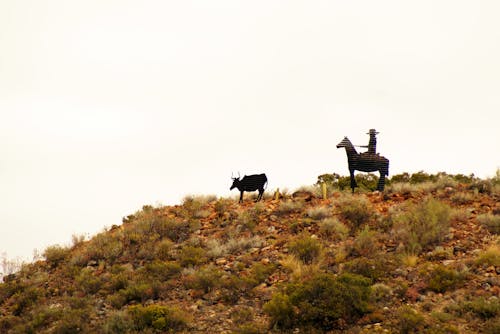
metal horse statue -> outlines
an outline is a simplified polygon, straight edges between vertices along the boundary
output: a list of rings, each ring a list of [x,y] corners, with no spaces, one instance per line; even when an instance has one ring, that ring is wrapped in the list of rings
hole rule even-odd
[[[364,172],[370,172],[379,171],[380,175],[377,187],[377,191],[383,191],[385,184],[385,176],[389,176],[389,160],[381,155],[367,152],[365,153],[358,153],[349,139],[346,136],[337,146],[337,148],[345,148],[348,160],[348,164],[350,173],[350,178],[352,193],[357,185],[354,175],[354,171],[356,170]]]

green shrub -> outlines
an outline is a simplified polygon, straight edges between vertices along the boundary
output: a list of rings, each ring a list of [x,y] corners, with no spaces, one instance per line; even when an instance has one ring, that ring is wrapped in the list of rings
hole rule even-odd
[[[100,290],[103,284],[102,280],[98,277],[94,275],[93,270],[89,268],[85,268],[80,271],[80,274],[76,277],[75,282],[77,287],[81,289],[84,292],[88,294],[94,294]]]
[[[349,229],[346,225],[341,222],[336,218],[330,218],[326,219],[319,223],[319,231],[320,235],[326,238],[339,241],[343,241],[348,237],[349,233]]]
[[[17,292],[13,294],[9,303],[13,306],[11,308],[13,316],[19,316],[25,312],[28,309],[37,303],[37,302],[44,294],[43,290],[33,287],[28,287],[24,289]]]
[[[403,306],[398,313],[400,332],[401,334],[420,333],[424,332],[425,325],[426,325],[424,317],[418,312],[409,306]]]
[[[433,182],[437,181],[438,177],[437,175],[434,175],[426,173],[423,171],[418,171],[420,172],[413,173],[410,177],[409,181],[411,184],[415,184],[427,182]]]
[[[496,234],[500,234],[500,215],[494,215],[490,213],[479,215],[477,217],[478,222],[482,224],[485,227],[492,233]]]
[[[251,232],[253,232],[256,226],[258,221],[258,217],[256,217],[255,213],[250,210],[242,212],[238,215],[237,221],[238,227],[240,231],[247,230]]]
[[[485,325],[483,329],[483,333],[486,334],[496,334],[500,333],[500,317],[496,317],[485,322]]]
[[[234,334],[263,334],[268,332],[262,328],[259,324],[251,323],[246,323],[236,326],[238,327],[231,332]]]
[[[364,197],[352,196],[347,196],[338,202],[340,216],[351,224],[353,232],[359,228],[364,224],[368,223],[375,213],[372,207],[370,202]]]
[[[173,242],[169,239],[166,239],[162,240],[156,245],[155,250],[155,254],[158,259],[165,261],[171,259],[171,251],[173,247]]]
[[[121,256],[123,252],[123,245],[121,241],[109,232],[104,232],[97,235],[91,239],[87,245],[86,250],[86,260],[93,260],[97,261],[102,260],[108,260],[109,262],[113,262]]]
[[[310,264],[315,261],[320,257],[322,250],[322,246],[320,241],[310,236],[310,235],[306,234],[299,236],[289,243],[288,247],[291,254],[295,255],[298,258],[305,264]]]
[[[319,207],[312,208],[307,210],[307,216],[315,220],[321,220],[326,218],[332,215],[332,211],[330,208],[323,206]]]
[[[214,207],[216,213],[218,218],[223,218],[225,213],[229,211],[231,204],[233,202],[227,199],[220,198],[215,202]]]
[[[102,326],[102,332],[105,334],[121,334],[130,332],[131,329],[133,329],[133,325],[132,321],[128,315],[124,312],[119,312],[115,313],[108,317],[105,321]]]
[[[368,302],[370,293],[369,280],[360,276],[351,274],[343,274],[338,277],[328,274],[317,274],[310,279],[302,283],[291,283],[286,285],[283,292],[276,293],[268,303],[264,305],[264,312],[271,317],[271,326],[283,329],[288,329],[296,327],[309,328],[315,328],[323,330],[330,330],[338,327],[338,320],[341,319],[348,324],[352,324],[368,311]]]
[[[272,264],[265,264],[257,262],[257,263],[253,264],[250,270],[248,276],[244,277],[244,282],[250,287],[254,287],[264,282],[269,276],[272,273],[276,270],[276,265]]]
[[[394,217],[393,228],[398,240],[405,246],[405,250],[409,253],[419,254],[425,247],[436,243],[442,241],[449,231],[450,221],[450,208],[446,205],[436,200],[430,198],[414,206],[410,206],[406,211],[401,212]]]
[[[350,176],[341,176],[336,173],[331,174],[327,174],[319,175],[316,185],[321,185],[321,183],[325,183],[329,189],[334,189],[343,190],[350,189]],[[372,191],[376,189],[378,181],[378,176],[374,174],[370,173],[363,173],[361,174],[356,174],[355,179],[357,184],[360,189]]]
[[[500,266],[500,246],[494,245],[492,245],[487,249],[479,254],[477,259],[476,260],[476,265],[481,266]]]
[[[128,308],[128,312],[136,330],[142,331],[150,328],[170,333],[176,333],[174,332],[185,330],[189,322],[189,317],[179,309],[155,304],[150,306],[135,305]]]
[[[303,209],[304,205],[305,204],[301,201],[296,201],[288,200],[284,202],[281,202],[279,206],[276,210],[275,213],[280,216],[284,216],[293,213],[299,212]]]
[[[379,249],[378,238],[377,232],[373,231],[367,225],[357,234],[353,247],[354,251],[359,255],[365,257],[372,257],[376,256]]]
[[[0,318],[0,333],[7,333],[12,329],[19,325],[23,322],[22,318],[16,316],[8,315],[2,315]]]
[[[130,302],[139,302],[143,303],[151,299],[155,299],[158,297],[159,289],[159,282],[130,282],[128,286],[124,289],[119,291],[118,293],[108,297],[108,301],[116,308],[120,308],[124,305]]]
[[[206,262],[205,251],[203,248],[186,245],[180,251],[178,255],[178,260],[181,266],[186,267],[191,266],[195,266],[202,263]]]
[[[220,285],[220,280],[222,276],[222,272],[213,265],[209,265],[205,267],[198,270],[194,271],[194,273],[184,278],[183,283],[186,288],[200,290],[206,293],[210,292],[214,288]]]
[[[450,199],[452,202],[458,205],[460,205],[469,204],[473,202],[475,198],[475,195],[471,193],[467,192],[458,192],[460,193],[453,194]]]
[[[500,315],[500,300],[497,298],[493,298],[487,299],[483,297],[479,297],[472,300],[460,302],[458,305],[451,305],[446,308],[447,312],[452,312],[456,314],[461,317],[467,315],[471,315],[475,317],[478,317],[484,320],[496,318]]]
[[[294,304],[291,301],[289,295],[279,292],[274,294],[271,300],[263,306],[263,311],[270,316],[271,320],[271,327],[285,329],[289,329],[294,327],[298,320],[296,317]]]
[[[410,177],[409,173],[405,172],[406,173],[398,174],[394,175],[389,178],[389,184],[398,183],[407,183],[410,181]]]
[[[431,291],[442,293],[451,289],[455,288],[464,281],[465,277],[460,273],[453,269],[446,267],[442,265],[437,265],[429,274],[428,287]]]
[[[69,248],[60,246],[58,245],[55,245],[47,247],[43,254],[44,257],[47,263],[52,267],[56,267],[65,260],[66,260],[69,254],[70,250]]]
[[[377,280],[382,277],[387,273],[385,263],[379,259],[371,259],[360,257],[347,262],[344,265],[344,270],[350,273],[360,275],[364,277],[369,278],[372,282]]]
[[[148,280],[165,281],[180,273],[182,268],[178,263],[174,262],[166,262],[155,260],[152,262],[147,264],[143,267],[138,270],[138,275],[140,275],[144,280]]]

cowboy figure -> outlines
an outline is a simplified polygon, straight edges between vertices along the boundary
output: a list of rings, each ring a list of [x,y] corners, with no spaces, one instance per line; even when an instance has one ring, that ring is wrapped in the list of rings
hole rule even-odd
[[[376,154],[376,143],[377,145],[376,135],[380,133],[375,130],[376,129],[370,129],[368,133],[366,133],[370,135],[369,144],[366,146],[360,146],[363,147],[368,148],[368,151],[363,153],[374,154]]]

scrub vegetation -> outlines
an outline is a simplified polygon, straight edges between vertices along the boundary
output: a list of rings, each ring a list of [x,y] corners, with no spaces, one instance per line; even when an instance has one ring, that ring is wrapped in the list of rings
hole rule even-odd
[[[396,175],[387,180],[385,193],[373,192],[378,180],[371,174],[356,175],[360,188],[352,195],[348,177],[332,174],[320,175],[316,185],[302,188],[299,192],[285,192],[254,204],[250,196],[241,205],[233,198],[218,198],[214,196],[186,196],[181,204],[172,206],[147,206],[123,219],[123,223],[107,229],[89,239],[74,236],[72,245],[54,245],[47,248],[35,262],[15,265],[3,259],[3,278],[0,284],[0,333],[358,333],[498,333],[500,326],[500,239],[499,235],[500,203],[500,171],[491,179],[480,179],[473,176],[418,173]],[[326,184],[328,198],[323,198],[322,184]]]

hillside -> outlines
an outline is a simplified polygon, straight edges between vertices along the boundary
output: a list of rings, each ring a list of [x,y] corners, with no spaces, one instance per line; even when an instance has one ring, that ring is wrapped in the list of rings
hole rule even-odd
[[[71,246],[51,246],[44,251],[43,260],[24,265],[19,272],[6,276],[0,286],[0,333],[363,333],[500,333],[500,174],[489,180],[454,175],[417,173],[394,176],[383,193],[358,189],[354,195],[342,187],[343,178],[323,176],[318,179],[327,182],[327,199],[322,198],[321,186],[311,186],[292,193],[266,194],[263,201],[255,204],[247,193],[241,205],[235,198],[217,198],[213,196],[187,196],[181,205],[156,207],[144,206],[142,210],[124,218],[122,225],[112,227],[88,240],[75,236]]]

